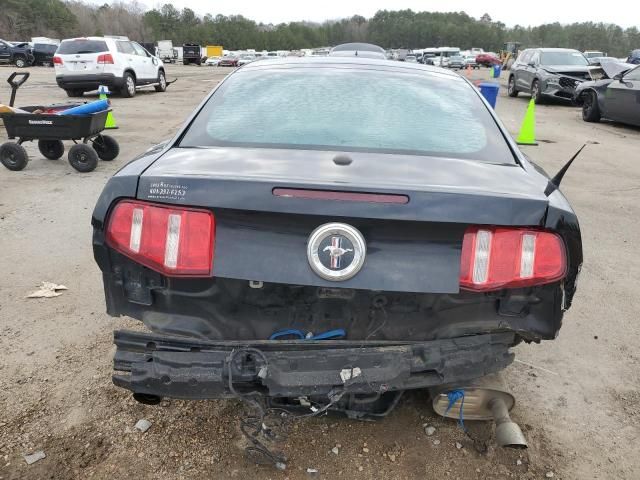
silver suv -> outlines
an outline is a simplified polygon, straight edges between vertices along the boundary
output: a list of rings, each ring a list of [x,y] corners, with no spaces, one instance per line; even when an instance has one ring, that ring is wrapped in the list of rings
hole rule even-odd
[[[508,83],[508,95],[515,98],[520,92],[529,93],[536,103],[541,103],[545,97],[552,97],[571,100],[577,85],[585,80],[592,80],[591,73],[592,68],[583,54],[577,50],[558,48],[538,48],[523,50],[511,68]]]

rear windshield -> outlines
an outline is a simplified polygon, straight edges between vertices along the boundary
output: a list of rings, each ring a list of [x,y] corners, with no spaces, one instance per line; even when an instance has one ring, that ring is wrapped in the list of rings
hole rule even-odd
[[[342,51],[365,51],[385,53],[382,48],[375,45],[363,43],[347,43],[336,46],[331,50],[335,52]]]
[[[34,51],[39,52],[55,53],[58,47],[57,45],[47,44],[34,44],[34,48],[33,46]]]
[[[415,73],[400,73],[389,71],[318,67],[314,68],[281,68],[241,71],[231,75],[213,95],[195,118],[179,144],[184,147],[230,146],[288,148],[418,154],[472,159],[494,163],[515,163],[514,157],[487,107],[481,102],[478,92],[461,78],[424,72]]]
[[[78,39],[80,40],[71,40],[63,41],[58,48],[56,54],[82,54],[106,52],[108,49],[106,41],[96,40]]]
[[[588,65],[588,61],[581,52],[545,52],[543,51],[541,55],[541,64],[546,65],[577,65],[584,66]]]

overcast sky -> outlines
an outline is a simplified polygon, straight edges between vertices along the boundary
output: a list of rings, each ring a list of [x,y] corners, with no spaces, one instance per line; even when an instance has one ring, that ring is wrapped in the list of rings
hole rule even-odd
[[[415,11],[464,11],[478,19],[485,11],[495,20],[501,21],[509,26],[518,25],[535,25],[552,22],[571,23],[577,21],[600,21],[619,24],[624,27],[635,26],[640,27],[640,2],[636,0],[624,2],[579,1],[537,0],[533,2],[506,2],[502,0],[443,0],[437,1],[421,0],[300,0],[296,1],[274,0],[174,0],[168,1],[140,0],[150,8],[166,3],[171,3],[178,9],[188,6],[201,15],[206,13],[230,15],[239,14],[259,22],[270,23],[290,22],[296,20],[309,20],[319,22],[329,19],[338,19],[358,14],[369,18],[379,9],[395,10],[409,8]],[[96,3],[104,3],[105,0],[90,0]]]

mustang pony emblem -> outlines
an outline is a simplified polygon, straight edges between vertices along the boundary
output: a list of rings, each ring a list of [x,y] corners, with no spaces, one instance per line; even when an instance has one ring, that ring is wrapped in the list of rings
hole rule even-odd
[[[311,268],[317,275],[326,280],[335,281],[342,281],[350,279],[358,273],[364,264],[366,253],[366,243],[363,236],[355,227],[342,223],[327,223],[316,228],[309,237],[307,244],[307,257]]]
[[[353,252],[353,249],[349,248],[342,248],[342,237],[335,236],[331,238],[332,244],[324,247],[323,252],[329,251],[329,254],[331,258],[331,268],[337,269],[341,268],[341,258],[344,254],[349,252]]]

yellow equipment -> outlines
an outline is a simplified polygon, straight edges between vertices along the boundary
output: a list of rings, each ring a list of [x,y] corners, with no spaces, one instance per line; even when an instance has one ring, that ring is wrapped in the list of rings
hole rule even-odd
[[[223,55],[223,47],[221,46],[206,46],[205,53],[207,57],[207,58],[214,57],[222,57]]]
[[[507,42],[503,44],[503,48],[500,52],[500,59],[502,63],[503,67],[507,65],[510,59],[515,60],[518,56],[521,44],[518,42]]]

